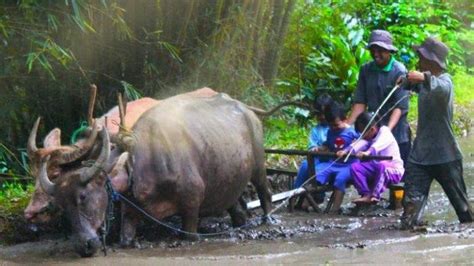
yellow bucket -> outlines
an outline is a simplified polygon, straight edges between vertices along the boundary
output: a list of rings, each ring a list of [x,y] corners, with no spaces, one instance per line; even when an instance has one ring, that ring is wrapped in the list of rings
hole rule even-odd
[[[394,196],[397,201],[399,201],[403,199],[404,194],[404,190],[400,189],[401,190],[395,190],[394,192]]]

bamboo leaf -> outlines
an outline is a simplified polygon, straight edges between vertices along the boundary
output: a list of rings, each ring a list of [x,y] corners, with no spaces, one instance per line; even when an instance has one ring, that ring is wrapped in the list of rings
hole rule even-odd
[[[140,98],[142,98],[142,94],[131,84],[123,80],[119,82],[121,83],[124,90],[125,95],[128,99],[132,100],[136,100]]]

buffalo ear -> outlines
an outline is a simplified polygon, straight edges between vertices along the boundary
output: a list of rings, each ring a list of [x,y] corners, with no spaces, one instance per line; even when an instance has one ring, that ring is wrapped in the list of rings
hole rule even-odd
[[[117,191],[121,193],[126,192],[128,189],[128,181],[129,177],[126,165],[128,160],[129,154],[128,152],[124,152],[118,157],[117,161],[109,174],[113,188]]]
[[[45,138],[44,141],[44,147],[47,148],[53,147],[57,147],[61,146],[61,130],[57,128],[56,128],[52,130],[51,130]]]

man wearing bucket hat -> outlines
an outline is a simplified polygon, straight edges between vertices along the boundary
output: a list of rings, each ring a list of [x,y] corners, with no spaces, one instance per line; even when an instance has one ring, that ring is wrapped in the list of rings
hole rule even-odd
[[[407,71],[404,65],[396,60],[393,55],[398,49],[393,44],[391,34],[383,30],[374,30],[371,34],[367,47],[370,51],[373,61],[366,64],[361,67],[357,86],[353,99],[352,111],[348,121],[349,124],[353,124],[359,115],[368,109],[369,112],[375,112],[393,89],[396,84],[398,78],[405,75]],[[397,90],[384,105],[381,109],[379,114],[383,117],[382,124],[388,126],[391,130],[396,139],[399,146],[401,157],[405,164],[409,153],[411,145],[409,126],[407,121],[408,105],[408,92],[403,90]]]
[[[468,198],[463,177],[462,155],[453,133],[451,122],[453,114],[453,85],[450,75],[446,73],[446,59],[448,52],[448,47],[438,40],[430,37],[425,40],[421,46],[414,46],[419,58],[418,71],[410,71],[407,75],[403,88],[418,92],[418,119],[417,134],[406,166],[405,193],[403,201],[404,211],[401,219],[403,228],[410,228],[419,224],[428,195],[431,184],[434,178],[440,183],[454,208],[461,223],[472,222],[474,217]]]

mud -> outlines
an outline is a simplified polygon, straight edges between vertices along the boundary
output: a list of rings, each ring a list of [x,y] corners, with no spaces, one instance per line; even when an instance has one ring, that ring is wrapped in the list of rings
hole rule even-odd
[[[273,216],[272,223],[263,223],[260,211],[253,212],[247,225],[238,229],[233,229],[228,216],[201,219],[199,230],[203,234],[200,240],[194,242],[182,240],[176,232],[145,221],[139,228],[137,245],[131,249],[123,249],[117,246],[117,235],[108,237],[107,256],[100,252],[91,258],[83,259],[74,252],[71,241],[62,234],[46,234],[38,228],[34,241],[8,246],[0,246],[0,261],[2,265],[19,264],[111,264],[115,265],[146,264],[217,264],[242,265],[242,263],[282,263],[332,264],[337,263],[376,264],[415,264],[432,262],[455,264],[471,264],[474,259],[474,224],[459,224],[455,214],[438,183],[433,183],[424,217],[426,225],[410,231],[400,230],[398,219],[401,211],[387,210],[388,201],[384,200],[375,205],[357,209],[350,201],[358,196],[353,188],[348,189],[343,206],[342,215],[332,215],[300,211],[289,213],[286,208],[279,209]],[[474,157],[470,156],[474,150],[473,137],[461,141],[465,154],[464,161],[465,177],[468,194],[473,200],[474,192]],[[165,221],[178,229],[181,224],[180,218],[174,217]],[[273,190],[284,189],[285,181],[274,182]],[[221,232],[221,235],[204,235]],[[387,191],[383,198],[388,198]]]

